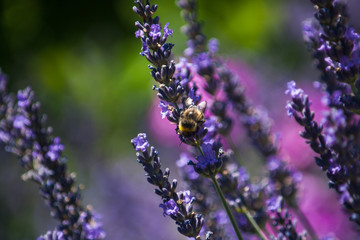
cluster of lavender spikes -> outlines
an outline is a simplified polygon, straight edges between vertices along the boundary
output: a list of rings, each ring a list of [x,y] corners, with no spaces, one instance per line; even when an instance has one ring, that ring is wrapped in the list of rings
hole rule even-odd
[[[46,116],[40,114],[40,104],[35,100],[33,91],[29,88],[19,91],[16,98],[7,92],[7,80],[5,75],[0,72],[0,141],[5,145],[5,149],[18,157],[21,165],[26,171],[22,176],[24,180],[31,180],[35,182],[39,185],[40,194],[51,209],[51,215],[61,223],[53,230],[38,238],[38,240],[52,240],[105,239],[105,234],[97,216],[93,212],[91,206],[83,207],[81,204],[80,186],[75,186],[75,173],[70,173],[67,171],[66,158],[61,155],[65,147],[61,144],[60,138],[52,136],[52,128],[45,125]]]
[[[287,206],[292,208],[295,212],[299,212],[296,200],[296,185],[299,180],[298,174],[288,168],[284,162],[277,156],[277,149],[270,131],[269,120],[246,99],[243,89],[238,83],[236,76],[229,71],[225,64],[216,54],[218,48],[216,39],[210,40],[206,52],[206,38],[201,32],[201,26],[196,18],[196,2],[192,0],[182,0],[177,3],[183,10],[182,14],[187,24],[184,28],[184,32],[189,37],[188,46],[184,53],[187,59],[182,58],[179,64],[175,64],[174,60],[170,60],[173,44],[167,42],[168,38],[172,33],[167,22],[162,31],[158,16],[153,17],[158,5],[151,5],[149,0],[145,1],[135,1],[134,12],[140,16],[142,20],[135,23],[137,29],[135,36],[141,39],[142,49],[140,55],[145,56],[150,63],[151,75],[159,85],[153,87],[161,101],[160,105],[162,117],[167,119],[176,125],[175,133],[179,135],[180,140],[190,146],[188,155],[183,155],[179,163],[183,171],[182,175],[191,189],[199,199],[194,201],[194,206],[204,214],[205,219],[209,220],[206,228],[213,239],[231,239],[233,233],[229,233],[219,224],[220,218],[215,217],[221,210],[218,206],[222,203],[233,227],[237,238],[243,239],[239,229],[246,234],[258,234],[261,239],[269,239],[263,231],[268,218],[265,198],[280,197],[286,200]],[[242,120],[255,147],[263,155],[268,167],[268,177],[257,183],[252,183],[249,179],[245,169],[239,166],[238,159],[231,153],[237,149],[229,135],[234,121],[228,114],[228,105],[236,110],[238,115]],[[212,96],[213,100],[210,109],[210,113],[205,113],[208,104],[204,101],[200,102],[202,96],[197,93],[198,85],[191,79],[195,71],[204,79],[204,90]],[[290,215],[286,213],[283,217],[287,219],[276,221],[277,226],[284,225],[278,229],[274,228],[276,238],[281,239],[287,234],[282,230],[291,227],[295,233],[294,221],[290,220]],[[301,218],[311,238],[317,239],[313,229],[302,213]],[[134,148],[140,148],[139,137],[145,134],[140,134],[132,140]],[[233,145],[231,149],[225,151],[222,146],[224,139]],[[215,196],[214,192],[203,191],[211,186],[211,179],[219,198]],[[225,93],[225,99],[218,98],[219,92]],[[138,154],[138,161],[144,165],[144,159],[140,159]],[[169,213],[171,217],[176,220],[176,214]],[[165,201],[170,201],[168,196]],[[145,169],[149,177],[149,171]]]
[[[296,88],[295,82],[289,82],[287,93],[293,98],[287,104],[288,115],[293,117],[304,129],[300,134],[318,155],[315,159],[317,164],[326,174],[329,180],[329,187],[335,189],[341,196],[340,201],[350,215],[350,220],[360,225],[360,168],[359,155],[360,151],[359,138],[359,129],[358,107],[359,100],[360,46],[360,36],[348,24],[348,17],[346,5],[340,1],[326,0],[321,1],[313,0],[316,9],[315,18],[306,22],[304,26],[304,38],[312,52],[317,64],[317,68],[320,70],[322,83],[318,83],[324,92],[328,109],[321,124],[313,120],[315,113],[310,110],[311,102],[302,89]]]
[[[160,101],[160,115],[175,125],[174,132],[188,148],[187,152],[182,154],[177,163],[188,190],[177,191],[178,183],[176,179],[169,181],[170,169],[162,169],[158,151],[148,143],[146,133],[140,133],[131,142],[136,152],[137,161],[143,166],[148,182],[156,187],[155,192],[163,200],[158,206],[163,209],[163,215],[173,219],[180,234],[198,240],[250,239],[254,238],[285,240],[319,239],[310,223],[301,211],[297,198],[297,189],[301,174],[289,168],[279,155],[279,151],[271,131],[271,120],[247,98],[237,76],[228,69],[224,60],[217,56],[218,44],[216,39],[208,40],[201,30],[202,24],[197,20],[196,0],[177,0],[186,24],[183,30],[188,39],[188,46],[178,64],[171,58],[174,44],[166,42],[173,32],[167,23],[162,27],[158,16],[154,16],[158,6],[150,4],[150,0],[136,0],[133,11],[142,19],[134,24],[137,28],[135,35],[142,43],[141,55],[149,61],[150,74],[157,84],[152,87]],[[296,82],[289,82],[286,92],[291,98],[286,107],[289,116],[305,129],[300,134],[316,154],[315,162],[327,175],[330,187],[340,194],[340,202],[349,214],[350,220],[360,226],[360,126],[359,122],[360,106],[360,36],[349,25],[346,4],[338,0],[311,0],[316,9],[315,18],[304,23],[304,37],[320,71],[322,82],[316,84],[323,90],[327,110],[321,123],[314,121],[315,113],[311,111],[311,102],[302,89],[296,88]],[[75,186],[75,174],[67,172],[66,159],[62,154],[64,149],[59,137],[52,137],[52,129],[45,124],[46,117],[40,113],[40,104],[36,102],[33,91],[29,88],[19,91],[16,97],[7,92],[7,78],[0,72],[0,140],[8,151],[18,156],[21,165],[26,171],[21,178],[37,182],[41,195],[50,207],[52,216],[59,221],[59,225],[37,239],[44,240],[104,239],[105,235],[100,222],[90,206],[84,207],[81,203],[80,186]],[[261,176],[254,182],[240,160],[241,156],[230,134],[236,122],[239,118],[255,150],[260,153],[264,161],[265,176]],[[193,81],[194,74],[198,75],[203,84]],[[200,95],[200,91],[208,93],[208,99]],[[296,227],[300,223],[302,230]]]

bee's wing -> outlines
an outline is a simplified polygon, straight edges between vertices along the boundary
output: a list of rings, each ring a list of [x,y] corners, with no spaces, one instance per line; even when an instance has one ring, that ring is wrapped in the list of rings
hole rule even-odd
[[[207,103],[204,101],[202,102],[197,105],[200,111],[202,111],[204,114],[205,108],[206,110]]]
[[[187,98],[186,99],[184,102],[185,107],[188,108],[190,106],[194,105],[194,103],[192,99],[192,98],[189,97]]]

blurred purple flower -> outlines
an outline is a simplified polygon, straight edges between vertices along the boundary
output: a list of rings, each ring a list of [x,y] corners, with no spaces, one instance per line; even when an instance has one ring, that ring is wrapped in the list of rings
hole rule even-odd
[[[164,37],[167,38],[167,37],[172,35],[173,34],[173,30],[168,28],[169,23],[166,23],[165,27],[164,25]]]
[[[209,39],[208,43],[208,47],[209,53],[214,54],[216,54],[218,52],[219,48],[219,41],[217,39],[213,38],[211,39]]]
[[[49,146],[49,150],[46,154],[46,156],[50,158],[52,162],[53,161],[54,161],[60,157],[62,152],[64,149],[64,145],[61,144],[60,139],[61,138],[57,137],[53,140],[53,143]]]
[[[14,128],[22,130],[26,130],[26,127],[30,126],[31,123],[30,120],[23,115],[17,115],[14,120],[13,125]]]

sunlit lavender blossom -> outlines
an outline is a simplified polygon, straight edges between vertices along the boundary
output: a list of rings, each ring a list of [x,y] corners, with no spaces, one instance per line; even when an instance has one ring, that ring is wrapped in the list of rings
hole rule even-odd
[[[216,175],[217,173],[220,169],[222,165],[222,160],[218,158],[219,157],[215,155],[215,151],[213,149],[213,144],[207,143],[206,143],[202,145],[202,147],[203,155],[199,155],[196,159],[197,161],[196,163],[192,161],[189,164],[193,165],[195,170],[195,171],[201,175],[209,177],[211,175]]]
[[[314,112],[310,111],[309,97],[303,93],[294,97],[287,104],[293,111],[293,116],[298,123],[305,128],[300,134],[305,139],[312,149],[319,156],[315,158],[316,164],[320,166],[326,172],[329,179],[329,187],[333,188],[342,195],[341,202],[350,214],[350,219],[360,225],[360,188],[358,178],[360,170],[360,165],[357,159],[358,154],[356,152],[354,142],[348,136],[352,134],[357,134],[358,131],[354,131],[357,125],[353,126],[347,126],[342,110],[332,109],[323,126],[319,125],[314,119]],[[345,128],[349,130],[344,131]]]
[[[176,203],[173,199],[171,199],[167,201],[163,204],[158,205],[162,208],[163,208],[164,212],[164,216],[167,215],[177,215],[177,214],[179,210],[179,208]]]
[[[136,146],[135,150],[138,151],[146,152],[147,148],[150,146],[147,140],[147,138],[146,134],[139,134],[138,137],[134,138],[132,142]]]
[[[170,171],[167,167],[164,172],[161,168],[161,165],[157,150],[151,146],[148,148],[143,149],[138,147],[144,145],[145,141],[149,146],[145,133],[140,133],[137,137],[131,140],[133,146],[136,150],[137,161],[143,166],[147,177],[147,181],[151,184],[158,187],[154,192],[162,198],[162,204],[159,205],[164,211],[164,215],[169,215],[175,222],[178,226],[178,231],[182,234],[188,237],[193,237],[196,239],[200,239],[200,232],[204,224],[204,220],[201,214],[198,214],[193,211],[193,203],[195,198],[190,197],[189,191],[184,191],[176,192],[177,180],[175,179],[171,182],[168,181]]]

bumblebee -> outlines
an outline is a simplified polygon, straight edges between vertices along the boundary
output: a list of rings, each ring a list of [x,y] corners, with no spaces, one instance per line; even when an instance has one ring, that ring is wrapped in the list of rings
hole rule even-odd
[[[204,102],[197,105],[192,105],[190,106],[186,109],[181,112],[179,120],[178,129],[177,133],[184,136],[185,137],[189,137],[198,130],[198,128],[204,124],[205,123],[204,112],[204,111],[206,107],[206,102]]]

